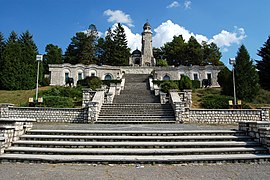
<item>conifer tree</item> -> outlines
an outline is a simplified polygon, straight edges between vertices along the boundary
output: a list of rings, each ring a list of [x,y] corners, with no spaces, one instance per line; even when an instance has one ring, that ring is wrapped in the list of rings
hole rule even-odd
[[[258,54],[262,59],[261,61],[257,61],[257,67],[260,80],[260,85],[265,89],[270,90],[270,35],[267,40],[258,52]]]
[[[107,31],[107,32],[104,43],[104,51],[101,57],[101,61],[105,64],[110,65],[116,65],[116,61],[117,62],[115,54],[116,54],[116,47],[113,40],[113,34],[111,29],[110,27]]]
[[[22,52],[20,66],[21,66],[20,71],[20,80],[21,82],[20,89],[32,89],[35,87],[36,81],[36,75],[37,67],[36,56],[38,53],[37,47],[35,43],[34,44],[33,36],[29,33],[31,32],[27,31],[21,35],[19,39],[19,41],[21,48]],[[39,77],[40,77],[39,81],[42,81],[43,75],[41,72]],[[40,66],[42,66],[42,63],[40,63]],[[42,68],[43,67],[39,68],[42,69]]]
[[[243,44],[239,49],[236,58],[235,70],[236,90],[237,98],[240,99],[251,102],[256,95],[257,95],[259,88],[259,83],[258,85],[259,80],[258,73],[257,74],[254,64],[253,66],[253,61],[251,60],[248,52],[245,46]]]
[[[19,45],[17,34],[13,31],[12,31],[7,41],[4,51],[3,51],[1,64],[2,70],[0,73],[0,81],[1,87],[2,89],[11,90],[16,90],[20,89],[20,74],[21,72],[20,67],[21,57],[22,53],[20,43]]]
[[[90,25],[87,31],[85,32],[77,32],[76,35],[71,38],[71,42],[68,47],[65,53],[64,63],[78,64],[79,63],[88,65],[96,62],[96,49],[95,49],[97,41],[98,33],[96,28],[94,24]]]
[[[46,54],[44,55],[44,59],[43,63],[44,67],[44,73],[47,74],[49,73],[49,69],[48,65],[51,64],[62,64],[63,62],[62,53],[62,49],[56,45],[50,44],[48,44],[45,49]]]
[[[119,22],[113,32],[113,39],[115,46],[117,54],[116,52],[115,54],[117,62],[113,63],[116,65],[128,65],[128,60],[130,56],[130,50],[127,45],[128,44],[124,28],[122,27],[120,23]]]
[[[5,41],[4,36],[0,31],[0,75],[2,71],[3,63],[2,65],[3,62],[2,57],[3,59],[3,54],[5,46]],[[0,82],[0,89],[2,89],[1,79]]]

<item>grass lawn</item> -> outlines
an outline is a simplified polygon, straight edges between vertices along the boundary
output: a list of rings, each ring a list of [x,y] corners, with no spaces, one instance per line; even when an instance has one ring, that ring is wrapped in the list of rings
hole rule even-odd
[[[31,90],[20,90],[12,91],[0,90],[0,103],[8,103],[15,104],[17,106],[22,106],[28,104],[28,99],[31,97],[35,96],[35,89]],[[49,86],[45,86],[47,87],[39,87],[39,90],[45,90],[49,88]]]

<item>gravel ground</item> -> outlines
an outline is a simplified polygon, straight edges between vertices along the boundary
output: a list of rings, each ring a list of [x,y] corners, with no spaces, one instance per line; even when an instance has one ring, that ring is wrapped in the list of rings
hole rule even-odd
[[[136,165],[133,164],[129,165],[92,165],[48,164],[31,164],[9,163],[0,164],[0,180],[17,179],[25,179],[29,180],[44,179],[67,180],[72,179],[81,180],[79,179],[112,180],[153,180],[165,180],[198,179],[214,179],[218,180],[229,179],[241,179],[246,180],[250,179],[263,180],[270,180],[270,163],[256,164],[215,164],[205,165],[201,164],[197,165]]]

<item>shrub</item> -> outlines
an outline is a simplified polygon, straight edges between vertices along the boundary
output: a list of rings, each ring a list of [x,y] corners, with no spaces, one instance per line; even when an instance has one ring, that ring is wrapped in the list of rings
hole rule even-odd
[[[156,66],[167,67],[168,65],[167,61],[162,59],[158,59],[156,65]]]
[[[43,98],[43,102],[42,106],[46,107],[50,107],[65,108],[70,108],[74,107],[73,100],[72,98],[68,97],[52,96],[44,96]]]
[[[257,104],[270,104],[270,91],[264,90],[265,89],[260,89],[258,95],[254,98],[253,102]]]
[[[192,89],[192,82],[188,76],[182,75],[181,74],[181,78],[179,82],[179,89],[181,90],[188,89]]]
[[[168,90],[174,89],[178,89],[178,87],[176,83],[172,81],[166,81],[162,83],[161,82],[160,88],[161,86],[161,91],[165,92],[163,93],[167,93],[170,91]]]
[[[86,79],[80,80],[78,81],[77,84],[85,87],[91,88],[93,90],[97,90],[95,89],[101,88],[102,82],[100,78],[95,76],[91,76],[90,78],[89,76],[85,78]]]
[[[211,94],[207,94],[202,97],[202,104],[203,108],[210,109],[228,109],[229,105],[228,103],[230,99],[231,101],[232,99],[232,98],[227,96]]]
[[[193,89],[197,89],[200,88],[200,81],[198,80],[192,80],[192,87]]]
[[[102,80],[102,84],[109,86],[111,84],[117,84],[122,82],[122,80]]]

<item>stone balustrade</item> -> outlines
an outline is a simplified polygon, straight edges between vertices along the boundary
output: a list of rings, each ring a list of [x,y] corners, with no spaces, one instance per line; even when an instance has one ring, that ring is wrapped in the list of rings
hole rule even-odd
[[[17,118],[0,118],[0,154],[2,154],[6,148],[10,147],[13,141],[17,141],[21,135],[25,134],[24,133],[32,128],[33,124],[36,120],[35,119]]]
[[[252,121],[245,121],[239,123],[239,130],[244,131],[246,131],[249,136],[250,136],[256,141],[262,144],[263,146],[267,147],[269,152],[270,152],[270,122],[268,121],[256,121],[258,122]]]
[[[88,107],[88,123],[93,123],[98,120],[99,113],[104,102],[104,98],[105,94],[104,90],[99,90],[101,91],[96,91],[96,92],[91,102],[89,102]]]

